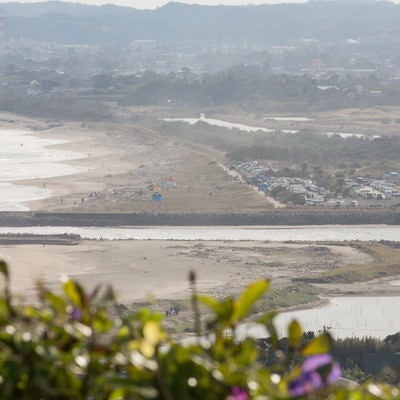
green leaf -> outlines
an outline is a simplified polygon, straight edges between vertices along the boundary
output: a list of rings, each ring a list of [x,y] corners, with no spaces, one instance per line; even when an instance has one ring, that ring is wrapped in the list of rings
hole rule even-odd
[[[61,297],[52,292],[46,290],[43,294],[43,298],[47,300],[47,301],[52,307],[54,309],[60,312],[64,312],[65,310],[66,305],[65,300]]]
[[[292,320],[288,327],[288,336],[289,346],[293,349],[294,349],[298,348],[301,344],[303,336],[303,333],[302,328],[300,324],[297,320]]]
[[[234,301],[231,297],[224,300],[219,301],[211,297],[201,295],[197,295],[197,299],[202,303],[209,307],[213,311],[215,315],[214,319],[209,321],[208,328],[215,329],[219,328],[223,328],[231,325],[232,316],[234,311]]]
[[[234,308],[234,312],[232,318],[232,322],[236,323],[240,321],[246,317],[250,312],[256,301],[265,293],[268,288],[270,284],[268,280],[260,280],[262,281],[257,281],[249,285],[235,302]]]
[[[325,332],[324,333],[313,339],[305,345],[301,351],[302,356],[308,356],[318,354],[323,354],[329,352],[331,348],[333,343],[333,339],[331,335],[329,333]]]
[[[196,295],[197,300],[205,305],[210,309],[216,314],[220,314],[224,307],[223,306],[219,301],[209,296],[201,295]]]
[[[279,347],[279,338],[278,333],[273,322],[275,318],[279,313],[275,311],[271,311],[263,315],[256,320],[256,322],[265,326],[269,334],[272,345],[275,349]]]
[[[111,400],[123,400],[125,396],[125,391],[123,389],[119,388],[112,391],[109,398]]]
[[[6,320],[9,318],[10,310],[8,302],[5,299],[1,298],[0,299],[0,321]]]
[[[4,260],[0,260],[0,273],[7,279],[9,279],[9,269],[7,264]]]

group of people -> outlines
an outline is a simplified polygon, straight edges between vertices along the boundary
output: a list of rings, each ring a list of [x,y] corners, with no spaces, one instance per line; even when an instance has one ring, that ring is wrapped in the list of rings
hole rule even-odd
[[[176,305],[169,307],[165,312],[166,317],[172,316],[174,315],[178,315],[180,311],[180,307]]]

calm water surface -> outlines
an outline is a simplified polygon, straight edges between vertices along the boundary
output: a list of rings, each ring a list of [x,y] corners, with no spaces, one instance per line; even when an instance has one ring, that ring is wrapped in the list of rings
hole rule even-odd
[[[321,331],[325,328],[328,331],[336,338],[355,337],[360,337],[369,336],[379,338],[385,338],[386,336],[400,331],[400,318],[399,314],[400,302],[400,296],[380,296],[382,297],[370,296],[361,297],[337,297],[330,299],[329,303],[323,307],[311,309],[286,312],[279,315],[276,321],[278,332],[281,336],[286,336],[287,332],[286,328],[291,320],[296,319],[302,324],[303,330],[316,332]],[[265,328],[258,326],[251,326],[242,326],[240,335],[247,333],[256,337],[265,337],[266,333]]]
[[[400,241],[400,226],[394,225],[353,225],[347,226],[331,225],[329,226],[280,227],[222,227],[218,226],[204,227],[88,227],[0,227],[0,233],[19,233],[52,234],[75,233],[86,239],[123,240],[201,240],[256,241],[350,241],[356,240],[365,241],[377,241],[381,240]]]
[[[280,122],[306,122],[315,120],[313,118],[303,117],[299,117],[283,116],[277,117],[271,116],[270,116],[262,118],[265,120],[272,120]]]
[[[248,132],[255,132],[259,131],[271,133],[278,131],[274,129],[248,125],[239,123],[234,123],[222,120],[203,117],[199,118],[164,118],[163,121],[170,122],[184,122],[190,125],[194,125],[201,122],[214,126],[230,129],[236,129]],[[332,136],[337,135],[344,139],[353,138],[359,138],[371,140],[382,137],[378,135],[367,136],[363,134],[344,132],[323,132],[320,134],[327,136]],[[265,117],[264,120],[271,120],[285,122],[293,121],[302,122],[310,121],[313,119],[302,117]],[[299,133],[299,130],[285,129],[281,129],[280,132],[290,134],[295,134]]]
[[[234,123],[217,119],[203,117],[199,118],[164,118],[163,120],[167,122],[183,122],[187,123],[191,125],[195,125],[196,123],[201,122],[214,126],[221,127],[229,129],[236,129],[247,132],[255,132],[259,131],[271,133],[272,132],[276,132],[276,130],[262,127],[255,126],[251,126],[244,124],[238,123]],[[285,130],[285,129],[280,132],[293,134],[298,133],[298,130]]]

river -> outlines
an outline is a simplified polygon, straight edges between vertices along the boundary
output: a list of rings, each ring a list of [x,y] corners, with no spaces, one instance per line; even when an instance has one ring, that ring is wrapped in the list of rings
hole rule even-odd
[[[156,227],[72,227],[50,226],[18,227],[0,227],[0,233],[51,234],[60,234],[69,233],[78,234],[85,239],[122,240],[185,240],[192,241],[196,240],[211,241],[271,241],[275,242],[292,241],[352,241],[356,240],[365,241],[378,241],[383,240],[400,242],[400,225],[351,225],[347,226],[337,225],[319,226],[273,227],[262,226],[256,227],[225,227],[221,226],[181,227],[160,226]]]
[[[345,296],[331,298],[328,304],[318,308],[286,312],[280,313],[276,320],[276,328],[280,336],[287,336],[287,326],[291,320],[296,319],[301,323],[304,331],[312,331],[316,333],[325,329],[332,334],[335,338],[358,337],[374,337],[382,339],[389,335],[400,331],[400,320],[398,312],[400,305],[400,296]],[[259,338],[266,337],[267,333],[263,326],[244,325],[239,332],[240,337],[246,334]]]
[[[235,123],[217,119],[202,117],[198,118],[164,118],[163,121],[168,122],[183,122],[190,125],[194,125],[200,122],[206,123],[206,124],[223,128],[231,129],[236,129],[247,132],[261,132],[274,133],[278,131],[288,134],[296,134],[301,131],[294,129],[274,129],[256,126],[252,126],[240,123]],[[320,134],[330,137],[336,135],[344,139],[353,138],[373,140],[382,137],[379,135],[371,135],[371,136],[359,133],[339,132],[320,132]],[[264,120],[273,120],[279,122],[303,122],[312,121],[312,119],[301,117],[265,117]]]
[[[182,122],[186,123],[190,125],[194,125],[200,122],[206,123],[206,124],[219,127],[226,128],[231,130],[233,129],[237,129],[241,131],[250,132],[264,132],[271,133],[276,132],[276,129],[272,129],[263,127],[246,125],[247,124],[235,123],[226,121],[212,118],[201,117],[199,118],[164,118],[163,121],[170,122]],[[299,132],[298,130],[294,130],[282,129],[281,132],[291,134],[295,134]]]

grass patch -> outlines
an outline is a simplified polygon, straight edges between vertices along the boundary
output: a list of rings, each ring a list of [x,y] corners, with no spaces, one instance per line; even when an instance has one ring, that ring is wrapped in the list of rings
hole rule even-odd
[[[400,274],[400,264],[394,264],[392,265],[387,265],[382,267],[364,266],[356,266],[345,268],[336,269],[322,274],[316,277],[302,278],[298,278],[297,280],[302,282],[311,283],[347,283],[364,282],[373,280],[379,278],[387,277]]]
[[[149,309],[156,312],[164,313],[171,308],[176,307],[178,308],[180,313],[191,310],[191,305],[190,298],[185,299],[153,299],[146,301],[140,301],[131,303],[125,306],[128,310],[133,311],[145,308]]]
[[[400,275],[400,251],[392,246],[379,243],[381,244],[357,244],[356,247],[360,250],[370,255],[374,259],[371,263],[338,268],[326,271],[316,276],[300,278],[295,279],[295,281],[307,283],[347,283],[364,282],[372,280],[396,275]]]
[[[299,305],[304,305],[315,301],[319,299],[320,288],[304,283],[297,283],[281,288],[271,289],[258,303],[258,312],[287,308]]]

